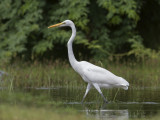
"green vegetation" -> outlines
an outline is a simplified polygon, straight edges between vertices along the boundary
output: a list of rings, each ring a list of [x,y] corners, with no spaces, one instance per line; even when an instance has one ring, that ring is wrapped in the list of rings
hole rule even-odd
[[[77,73],[75,73],[69,64],[68,60],[66,44],[71,34],[71,30],[67,28],[51,29],[46,28],[50,25],[61,22],[67,19],[74,21],[77,29],[77,35],[73,45],[75,55],[78,60],[87,60],[94,64],[105,68],[117,75],[126,79],[130,84],[128,91],[113,89],[102,92],[106,95],[113,104],[108,105],[109,108],[114,108],[119,109],[119,105],[115,105],[117,101],[141,102],[150,100],[151,97],[155,102],[159,102],[159,92],[151,92],[151,91],[156,89],[158,91],[160,84],[160,45],[160,14],[159,10],[160,6],[160,0],[115,0],[117,1],[109,0],[62,0],[58,1],[48,0],[43,1],[35,0],[23,0],[19,1],[7,0],[0,0],[0,7],[0,69],[8,73],[0,78],[0,119],[5,120],[42,120],[46,119],[63,120],[69,120],[71,119],[82,120],[87,118],[75,109],[64,104],[64,102],[80,101],[85,92],[86,84]],[[58,88],[64,88],[66,89],[58,92],[64,94],[56,98],[53,98],[51,94],[52,90]],[[86,99],[91,99],[96,101],[101,99],[98,93],[93,90]],[[141,106],[138,104],[133,106],[127,105],[127,108],[132,110],[134,108],[141,110]],[[47,87],[47,92],[42,91],[36,92],[33,90]],[[95,104],[91,105],[89,104],[89,108],[93,108],[100,109],[99,105]],[[73,96],[66,99],[61,98],[66,96],[68,97],[71,90],[74,91]],[[160,118],[158,114],[157,116],[148,119],[155,120]],[[149,87],[149,91],[143,92],[139,89],[144,89]],[[159,110],[158,105],[154,107],[156,113]],[[135,112],[135,116],[139,114]]]
[[[159,114],[153,117],[146,118],[134,119],[130,119],[133,120],[159,120],[160,119],[160,115]]]
[[[7,89],[5,89],[0,91],[0,119],[3,120],[31,120],[29,119],[36,120],[45,120],[43,119],[52,120],[71,120],[69,119],[78,120],[85,120],[86,118],[86,116],[71,107],[68,107],[64,105],[65,104],[60,101],[56,101],[52,99],[50,95],[42,92],[39,94],[34,94],[33,92],[29,92],[26,90],[17,90],[11,91]]]
[[[0,93],[0,119],[5,120],[27,120],[32,118],[33,120],[50,119],[73,119],[77,120],[82,119],[82,120],[89,119],[81,112],[77,111],[85,108],[77,108],[73,105],[66,105],[65,102],[80,102],[84,94],[86,85],[82,79],[72,69],[68,63],[60,61],[52,62],[47,60],[45,63],[37,62],[29,63],[17,61],[10,64],[11,63],[0,64],[0,67],[10,75],[3,76],[3,77],[0,83],[1,88]],[[106,68],[118,75],[123,77],[129,81],[130,85],[128,92],[120,89],[117,95],[115,96],[117,89],[103,90],[104,94],[112,104],[107,105],[107,109],[115,109],[119,110],[119,102],[126,102],[124,101],[133,102],[141,102],[150,101],[150,97],[157,102],[159,101],[159,92],[156,92],[158,88],[160,84],[160,75],[159,62],[154,60],[150,60],[146,61],[141,64],[141,62],[137,63],[131,62],[122,62],[118,61],[113,63],[108,61],[96,62],[94,63],[98,65]],[[85,102],[90,101],[95,102],[95,104],[91,104],[86,105],[90,110],[94,109],[99,110],[102,104],[102,98],[94,88],[88,95]],[[127,104],[127,109],[131,110],[136,111],[133,116],[136,116],[137,120],[143,120],[142,105],[138,104],[132,105]],[[147,119],[158,119],[159,115],[155,116],[146,116]],[[34,90],[38,88],[52,88],[45,90]],[[57,90],[55,91],[51,89],[61,88],[65,87],[65,89]],[[52,96],[53,92],[58,97]],[[146,87],[150,88],[146,90],[141,90],[147,88]],[[158,109],[155,105],[155,110]],[[155,90],[155,92],[151,92],[151,91]],[[63,98],[66,96],[67,94],[67,98]]]
[[[53,96],[52,98],[52,93],[48,94],[45,94],[49,91],[40,91],[39,93],[37,89],[36,95],[32,90],[29,91],[21,90],[21,93],[16,90],[12,91],[3,90],[1,91],[0,92],[0,119],[5,120],[26,120],[31,119],[35,120],[52,119],[60,120],[61,119],[66,119],[66,120],[70,119],[79,120],[83,120],[93,118],[91,116],[88,118],[84,115],[85,111],[82,112],[81,110],[84,110],[83,106],[80,104],[81,107],[76,107],[76,105],[68,105],[63,102],[62,103],[62,97],[58,102]],[[151,113],[149,109],[147,107],[147,114],[148,115],[144,116],[143,110],[145,112],[146,111],[142,109],[143,104],[133,104],[129,105],[128,103],[127,107],[128,111],[132,112],[134,112],[129,114],[129,118],[135,120],[144,120],[145,116],[145,119],[158,120],[160,117],[158,114]],[[144,92],[147,93],[147,94],[141,98],[141,96],[146,94],[142,93],[143,91],[136,92],[134,88],[134,93],[130,92],[128,93],[133,93],[128,97],[128,94],[124,95],[120,92],[119,94],[123,95],[122,97],[135,99],[143,99],[149,95],[149,97],[157,97],[158,99],[158,92],[154,95],[152,95],[148,94],[150,92]],[[96,103],[94,104],[85,104],[84,107],[87,108],[92,111],[93,110],[101,110],[101,106],[104,104]],[[123,104],[118,104],[111,102],[113,103],[107,104],[107,110],[124,110],[124,108],[122,109],[119,107]],[[157,112],[158,106],[156,107],[152,107],[156,105],[149,105],[150,109],[154,109],[153,111]],[[90,95],[89,93],[89,98],[95,96],[95,92],[92,91]],[[73,99],[73,96],[75,97],[74,100],[77,99],[77,93],[69,97]],[[111,113],[113,116],[113,114],[118,116],[118,114],[116,113]],[[76,92],[75,89],[71,92],[74,93]],[[80,97],[79,97],[78,101],[82,98]],[[120,114],[124,115],[121,111]],[[80,91],[78,91],[78,94],[80,94]],[[64,96],[67,93],[63,93]],[[136,95],[139,94],[138,96]]]
[[[30,119],[35,120],[54,120],[52,119],[57,120],[86,120],[86,117],[83,115],[78,113],[73,110],[65,108],[66,109],[61,110],[61,109],[50,108],[46,108],[38,107],[40,108],[34,107],[29,107],[16,105],[12,105],[12,107],[8,105],[4,104],[5,105],[0,105],[0,119],[3,120],[32,120]]]
[[[39,108],[34,107],[30,107],[14,105],[11,108],[9,105],[3,104],[5,105],[0,105],[0,119],[3,120],[31,120],[29,119],[36,120],[45,120],[43,119],[52,120],[72,120],[87,120],[90,118],[86,118],[83,114],[80,114],[72,110],[69,111],[69,108],[67,111],[67,109],[60,111],[60,109],[56,110],[53,108],[43,108],[39,107]],[[159,120],[160,116],[160,115],[156,115],[156,116],[147,118],[133,119],[129,119],[132,120]],[[123,119],[126,120],[128,119]]]
[[[3,104],[5,105],[0,105],[0,119],[3,120],[35,120],[45,120],[43,119],[52,120],[72,120],[87,120],[90,118],[86,118],[83,114],[80,114],[71,109],[69,112],[69,108],[67,111],[67,109],[60,111],[61,109],[56,110],[53,108],[44,108],[38,107],[40,108],[34,107],[30,107],[14,105],[11,108],[9,105]],[[128,119],[130,120],[159,120],[160,116],[160,115],[155,115],[157,116],[147,118],[133,119]],[[128,120],[127,119],[123,119],[126,120]]]
[[[91,57],[105,59],[109,56],[114,54],[127,53],[124,55],[134,55],[140,57],[145,57],[143,56],[152,57],[150,56],[153,52],[155,56],[159,56],[160,42],[160,37],[159,33],[160,29],[160,14],[159,10],[160,4],[159,0],[146,1],[144,0],[136,1],[138,0],[120,0],[116,1],[108,0],[98,0],[94,1],[86,0],[75,0],[77,1],[69,0],[54,1],[50,0],[43,1],[35,0],[28,0],[16,1],[8,0],[4,0],[0,2],[0,30],[1,34],[0,39],[1,42],[0,47],[0,58],[5,60],[14,58],[18,57],[29,60],[32,59],[32,60],[44,58],[52,59],[63,58],[67,58],[66,45],[68,39],[71,33],[71,31],[67,29],[47,29],[48,26],[56,23],[64,21],[66,19],[70,19],[74,21],[76,25],[78,31],[75,43],[75,51],[78,51],[80,57],[87,58]]]
[[[43,63],[39,62],[29,63],[24,63],[19,61],[11,64],[5,63],[7,64],[1,64],[0,67],[9,74],[8,76],[4,76],[3,81],[0,85],[4,87],[9,87],[10,89],[17,88],[47,87],[65,86],[72,87],[82,86],[86,85],[79,75],[74,71],[68,63],[59,61],[54,62],[47,62]],[[160,85],[160,70],[159,68],[160,64],[158,61],[154,60],[148,60],[144,62],[134,63],[136,62],[126,62],[128,63],[122,62],[113,62],[115,63],[102,61],[103,62],[93,62],[93,63],[103,67],[111,71],[115,74],[124,78],[130,83],[131,87],[135,87],[133,86],[140,87],[155,87]]]

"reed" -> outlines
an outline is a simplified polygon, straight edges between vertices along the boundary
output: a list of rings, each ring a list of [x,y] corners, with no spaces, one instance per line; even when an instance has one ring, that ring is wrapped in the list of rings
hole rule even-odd
[[[5,64],[1,63],[0,66],[2,70],[6,71],[9,75],[3,77],[3,83],[1,83],[1,86],[6,87],[10,87],[10,89],[16,88],[43,87],[53,87],[58,86],[79,87],[85,87],[86,85],[79,75],[75,72],[67,62],[56,61],[54,62],[47,62],[43,63],[39,62],[28,63],[22,62],[15,62],[11,64]],[[132,62],[128,62],[124,63],[120,62],[112,62],[108,63],[108,61],[96,62],[91,62],[93,63],[102,66],[115,74],[124,78],[130,83],[130,87],[135,87],[133,86],[140,87],[155,87],[160,85],[160,65],[159,61],[149,60],[144,63],[138,62],[140,63]]]

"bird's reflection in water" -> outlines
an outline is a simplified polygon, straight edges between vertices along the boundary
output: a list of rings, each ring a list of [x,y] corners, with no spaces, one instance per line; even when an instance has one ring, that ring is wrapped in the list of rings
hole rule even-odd
[[[129,118],[129,116],[128,109],[120,109],[122,110],[118,109],[117,110],[113,109],[107,109],[107,105],[109,105],[105,103],[101,105],[100,109],[91,109],[86,105],[88,104],[84,104],[82,105],[84,110],[82,111],[85,112],[87,117],[92,118],[94,118],[98,120],[128,120]]]

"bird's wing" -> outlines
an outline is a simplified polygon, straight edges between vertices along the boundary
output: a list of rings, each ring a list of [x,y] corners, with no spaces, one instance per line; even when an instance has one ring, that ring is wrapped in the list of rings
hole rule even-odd
[[[97,83],[101,84],[99,83],[106,84],[117,84],[117,82],[115,78],[118,77],[109,71],[105,69],[92,64],[84,61],[82,62],[83,68],[82,66],[83,72],[82,74],[85,78],[86,79],[90,82]]]

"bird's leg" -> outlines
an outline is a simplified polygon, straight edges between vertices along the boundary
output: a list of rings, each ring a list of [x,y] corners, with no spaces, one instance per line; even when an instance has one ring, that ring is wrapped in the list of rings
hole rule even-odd
[[[93,83],[93,85],[97,90],[100,94],[104,100],[105,103],[108,103],[107,99],[105,98],[98,84],[97,83]]]
[[[88,83],[85,94],[84,95],[81,103],[83,103],[83,102],[85,98],[92,86],[90,83]]]

